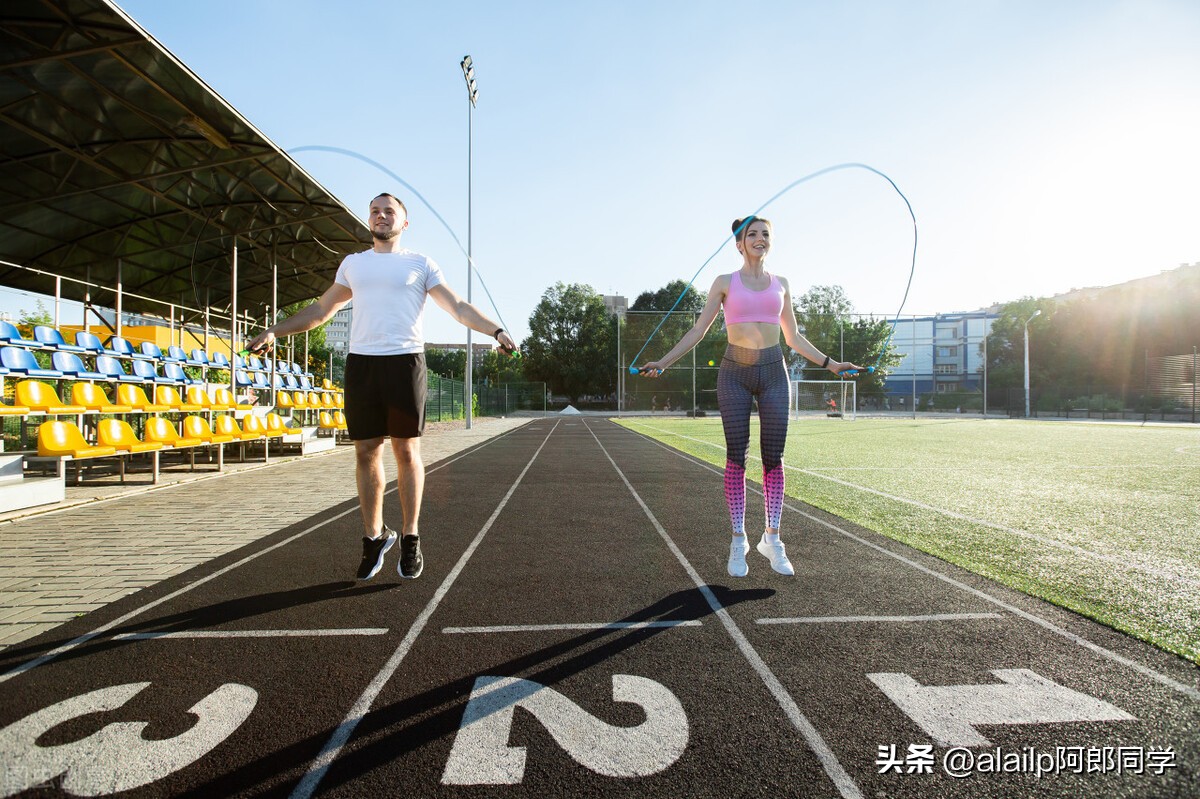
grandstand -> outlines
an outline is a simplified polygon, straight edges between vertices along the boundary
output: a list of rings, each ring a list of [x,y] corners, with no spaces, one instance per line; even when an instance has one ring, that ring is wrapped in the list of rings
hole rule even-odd
[[[222,467],[226,446],[265,458],[287,443],[306,452],[332,446],[341,429],[340,392],[330,384],[315,385],[305,357],[261,360],[237,355],[253,321],[270,320],[280,307],[316,296],[328,286],[343,255],[367,246],[367,227],[295,162],[115,5],[104,0],[10,0],[0,20],[5,69],[0,71],[0,207],[0,285],[54,298],[53,323],[28,330],[0,324],[0,379],[3,383],[4,450],[0,460],[0,513],[60,499],[69,470],[78,481],[91,465],[108,463],[124,474],[128,461],[146,462],[152,481],[173,455],[194,469],[198,452]],[[83,319],[69,324],[60,314],[63,301],[83,306]]]

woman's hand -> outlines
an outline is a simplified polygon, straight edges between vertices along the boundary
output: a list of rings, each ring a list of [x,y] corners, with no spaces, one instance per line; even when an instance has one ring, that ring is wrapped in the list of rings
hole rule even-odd
[[[831,360],[826,367],[829,371],[840,377],[848,377],[852,378],[867,371],[865,368],[850,362],[839,362]],[[853,374],[844,374],[842,373],[853,370]]]
[[[666,370],[667,366],[663,361],[651,361],[638,368],[639,375],[647,377],[656,378],[660,376]]]

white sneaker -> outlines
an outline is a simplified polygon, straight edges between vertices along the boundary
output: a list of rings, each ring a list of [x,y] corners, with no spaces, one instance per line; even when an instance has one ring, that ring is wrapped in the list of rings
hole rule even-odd
[[[774,543],[767,542],[765,534],[757,545],[757,551],[771,561],[772,570],[782,575],[789,576],[794,576],[794,569],[785,552],[784,544],[779,539]]]
[[[746,560],[746,555],[749,550],[749,543],[745,535],[734,537],[731,543],[727,567],[728,574],[732,577],[738,578],[745,577],[748,573],[748,566]]]

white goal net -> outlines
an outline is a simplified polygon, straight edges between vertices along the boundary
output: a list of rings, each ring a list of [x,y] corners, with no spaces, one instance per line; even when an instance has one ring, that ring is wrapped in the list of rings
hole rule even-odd
[[[791,415],[793,419],[805,416],[822,416],[854,420],[856,415],[856,382],[852,380],[792,380],[791,405]]]

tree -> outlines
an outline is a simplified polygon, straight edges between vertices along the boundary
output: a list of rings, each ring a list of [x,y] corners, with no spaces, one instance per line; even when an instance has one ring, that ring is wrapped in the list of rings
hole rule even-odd
[[[692,285],[682,280],[674,280],[655,292],[642,292],[630,307],[630,311],[667,311],[671,310],[697,313],[702,310],[707,300],[706,292],[699,291]]]
[[[524,343],[525,374],[533,380],[546,382],[553,393],[565,394],[574,405],[585,394],[608,394],[615,390],[615,326],[603,303],[602,296],[588,285],[559,282],[545,292],[530,317],[530,336]]]
[[[54,320],[42,301],[39,298],[36,302],[36,310],[31,312],[20,308],[20,314],[16,325],[18,329],[24,336],[32,338],[34,326],[51,326]]]
[[[466,350],[425,349],[426,366],[428,371],[445,378],[463,380],[465,379],[466,363]]]
[[[899,357],[890,351],[890,336],[893,326],[888,320],[871,317],[850,318],[854,307],[840,285],[813,287],[792,304],[799,325],[807,339],[819,349],[837,360],[851,361],[865,367],[874,366],[876,371],[859,375],[857,392],[859,396],[883,393],[884,380],[890,367],[899,363]],[[824,375],[818,375],[818,379],[824,379]]]

